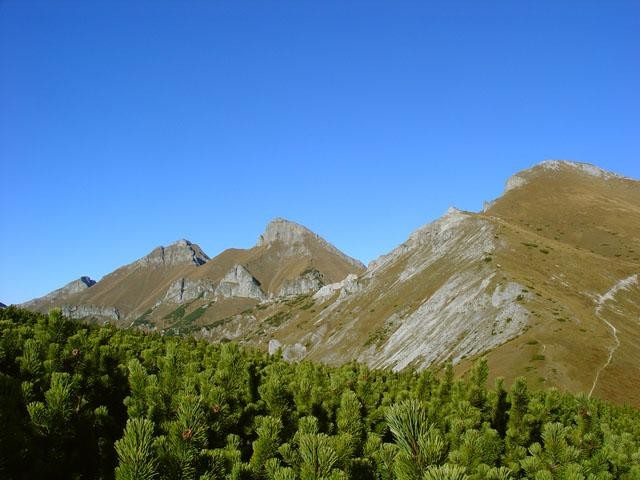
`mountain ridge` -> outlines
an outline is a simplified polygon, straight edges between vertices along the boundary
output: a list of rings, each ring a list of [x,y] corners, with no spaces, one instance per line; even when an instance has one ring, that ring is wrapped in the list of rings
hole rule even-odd
[[[376,368],[423,368],[453,360],[457,373],[465,372],[475,357],[486,354],[493,374],[511,380],[520,374],[541,385],[552,385],[640,405],[640,396],[631,386],[640,380],[640,292],[636,281],[629,280],[621,289],[614,286],[640,272],[640,182],[588,164],[551,159],[516,173],[507,180],[504,193],[479,212],[464,212],[451,206],[443,216],[410,232],[406,241],[364,266],[300,224],[277,217],[269,222],[253,247],[246,249],[228,249],[215,256],[156,253],[129,282],[115,280],[108,290],[98,284],[65,298],[67,311],[79,318],[84,314],[126,326],[177,334],[191,334],[212,340],[233,340],[267,349],[279,344],[286,359],[297,360],[303,358],[337,364],[356,359]],[[148,286],[147,300],[105,301],[115,290],[140,291],[139,282]],[[195,249],[189,241],[178,247]],[[106,292],[95,296],[96,288]]]

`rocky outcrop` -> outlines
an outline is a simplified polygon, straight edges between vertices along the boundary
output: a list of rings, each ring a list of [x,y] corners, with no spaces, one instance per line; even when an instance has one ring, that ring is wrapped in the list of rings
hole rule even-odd
[[[493,251],[494,247],[492,239],[493,235],[490,223],[478,219],[472,214],[450,207],[441,218],[414,231],[405,242],[388,254],[380,257],[370,263],[365,276],[370,277],[379,270],[394,263],[402,256],[411,255],[410,260],[406,262],[406,266],[400,275],[400,280],[404,281],[425,269],[443,257],[452,255],[454,249],[458,260],[469,260],[482,257],[485,253]]]
[[[215,295],[226,298],[233,297],[251,298],[262,301],[267,299],[267,297],[260,287],[260,282],[252,276],[250,272],[242,265],[235,265],[232,269],[227,272],[218,285],[215,290]]]
[[[80,319],[95,318],[103,320],[117,321],[121,318],[120,313],[117,308],[111,307],[88,305],[66,305],[62,307],[62,312],[64,316],[75,319]]]
[[[163,298],[162,302],[181,304],[198,298],[211,298],[215,293],[216,289],[214,284],[210,282],[202,280],[194,280],[186,278],[182,278],[175,281],[169,288]]]
[[[512,176],[507,180],[504,192],[505,193],[525,185],[528,181],[520,175],[517,174]],[[490,207],[485,209],[487,210],[491,207]]]
[[[630,179],[609,171],[607,171],[591,164],[579,162],[563,160],[546,160],[538,164],[538,166],[546,170],[558,171],[564,168],[572,169],[574,171],[580,172],[584,174],[607,180],[615,178],[622,179]]]
[[[280,350],[282,354],[282,358],[286,361],[292,362],[296,362],[302,360],[306,356],[307,352],[307,348],[303,345],[299,343],[296,343],[292,345],[284,345],[279,341],[275,339],[271,339],[268,344],[268,351],[270,355],[274,355]]]
[[[294,222],[281,218],[276,218],[269,223],[262,235],[259,236],[256,246],[258,247],[279,244],[288,247],[284,250],[285,256],[296,256],[313,255],[314,251],[323,250],[338,257],[352,267],[358,270],[364,269],[364,265],[360,262],[346,255],[321,237],[305,227]]]
[[[550,173],[548,172],[559,173],[562,171],[581,174],[605,180],[610,180],[614,179],[623,180],[634,180],[603,169],[594,165],[586,163],[563,160],[546,160],[530,168],[522,171],[510,177],[507,181],[504,193],[526,185],[532,177],[541,172]]]
[[[137,261],[135,265],[142,266],[150,266],[165,267],[187,265],[194,265],[198,266],[207,262],[209,258],[201,249],[198,245],[194,244],[187,240],[183,239],[173,243],[166,247],[162,246],[156,248],[151,253]]]
[[[296,278],[285,281],[282,287],[278,292],[278,296],[284,297],[289,296],[293,296],[306,294],[318,291],[324,284],[322,274],[316,269],[309,269]]]
[[[80,292],[94,285],[96,281],[87,276],[83,276],[76,280],[71,282],[64,287],[62,287],[66,289],[66,293],[71,294]]]
[[[0,302],[0,309],[6,308],[6,305],[4,303]]]
[[[480,216],[450,208],[443,217],[416,230],[404,243],[388,254],[372,262],[361,277],[350,276],[337,284],[325,286],[314,295],[314,300],[333,301],[319,313],[318,331],[325,325],[344,323],[342,328],[333,328],[316,341],[309,341],[310,356],[319,350],[323,359],[334,361],[334,351],[353,352],[361,348],[355,358],[372,366],[399,370],[410,366],[420,368],[451,359],[455,362],[466,356],[485,351],[519,334],[527,321],[527,311],[518,302],[523,286],[516,284],[504,284],[491,257],[496,248],[495,228],[492,222]],[[370,331],[366,342],[354,337],[351,331]],[[389,312],[380,320],[379,311]],[[352,315],[345,323],[345,311]],[[359,341],[361,346],[353,348]]]
[[[288,245],[291,245],[304,242],[307,237],[315,235],[311,231],[301,225],[282,218],[277,218],[269,222],[264,232],[259,237],[257,244],[257,246],[260,246],[272,244],[276,242],[281,242]]]
[[[415,311],[402,320],[400,325],[384,344],[380,352],[376,352],[371,359],[369,351],[360,358],[375,366],[388,367],[399,370],[411,365],[421,368],[450,359],[457,363],[461,358],[485,351],[501,344],[519,334],[526,324],[528,312],[517,300],[524,286],[511,282],[491,288],[495,275],[487,270],[483,276],[466,271],[454,275]]]
[[[358,290],[357,275],[353,274],[349,274],[346,278],[341,281],[324,286],[317,291],[313,296],[313,300],[325,301],[334,295],[338,291],[345,294],[355,293]]]

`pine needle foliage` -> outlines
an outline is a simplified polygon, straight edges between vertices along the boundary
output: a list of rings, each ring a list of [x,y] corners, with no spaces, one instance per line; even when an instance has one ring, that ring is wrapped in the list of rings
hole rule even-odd
[[[489,389],[487,362],[481,359],[464,379],[455,379],[451,363],[441,370],[419,372],[374,370],[353,362],[336,368],[308,362],[294,363],[231,343],[217,344],[68,321],[57,310],[45,316],[12,307],[0,310],[0,479],[37,479],[242,480],[640,480],[640,412],[635,408],[617,406],[583,395],[575,396],[555,390],[531,390],[522,378],[507,386],[501,379]]]
[[[153,423],[146,419],[142,418],[131,418],[127,423],[122,439],[115,442],[115,447],[119,460],[119,465],[116,469],[116,480],[152,480],[157,477],[156,466],[153,451]]]

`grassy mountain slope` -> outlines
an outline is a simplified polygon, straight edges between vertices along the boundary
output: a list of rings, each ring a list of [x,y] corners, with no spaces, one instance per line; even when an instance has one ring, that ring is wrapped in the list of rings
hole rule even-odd
[[[415,231],[403,244],[365,267],[302,226],[279,218],[270,223],[253,248],[227,250],[212,259],[184,253],[173,257],[188,261],[169,266],[155,259],[125,267],[63,301],[118,307],[120,324],[176,334],[192,334],[212,340],[233,340],[273,351],[280,346],[286,359],[310,359],[337,365],[355,359],[371,366],[400,370],[408,367],[421,369],[453,360],[459,375],[467,371],[475,358],[487,354],[492,376],[504,376],[508,382],[521,375],[539,387],[552,386],[620,402],[640,405],[640,198],[640,182],[574,162],[548,161],[512,176],[503,195],[477,214],[450,209],[442,218]]]
[[[291,354],[336,364],[355,358],[372,366],[399,369],[409,366],[421,368],[450,359],[456,362],[459,374],[467,370],[472,359],[488,352],[492,374],[511,380],[522,374],[539,386],[554,386],[639,405],[640,363],[640,291],[638,287],[640,240],[640,183],[586,165],[566,162],[545,162],[510,179],[507,191],[485,211],[476,214],[451,210],[443,218],[414,232],[404,244],[371,264],[365,273],[349,284],[327,296],[316,295],[300,302],[304,309],[281,306],[275,311],[251,313],[259,326],[272,317],[283,319],[276,329],[255,327],[245,340],[263,344],[272,336],[285,346],[295,346]]]

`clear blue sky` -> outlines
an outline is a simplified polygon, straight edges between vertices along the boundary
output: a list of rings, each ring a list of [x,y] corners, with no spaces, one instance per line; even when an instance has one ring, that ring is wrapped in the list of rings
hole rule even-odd
[[[198,2],[130,1],[117,2],[0,0],[0,265],[0,301],[13,304],[43,294],[84,274],[97,278],[155,248],[183,237],[200,244],[211,257],[229,246],[250,247],[271,217],[282,216],[306,225],[349,254],[366,262],[402,243],[411,231],[441,215],[449,205],[479,211],[483,200],[498,197],[509,174],[551,157],[589,162],[640,179],[640,1],[343,2],[307,1]]]

